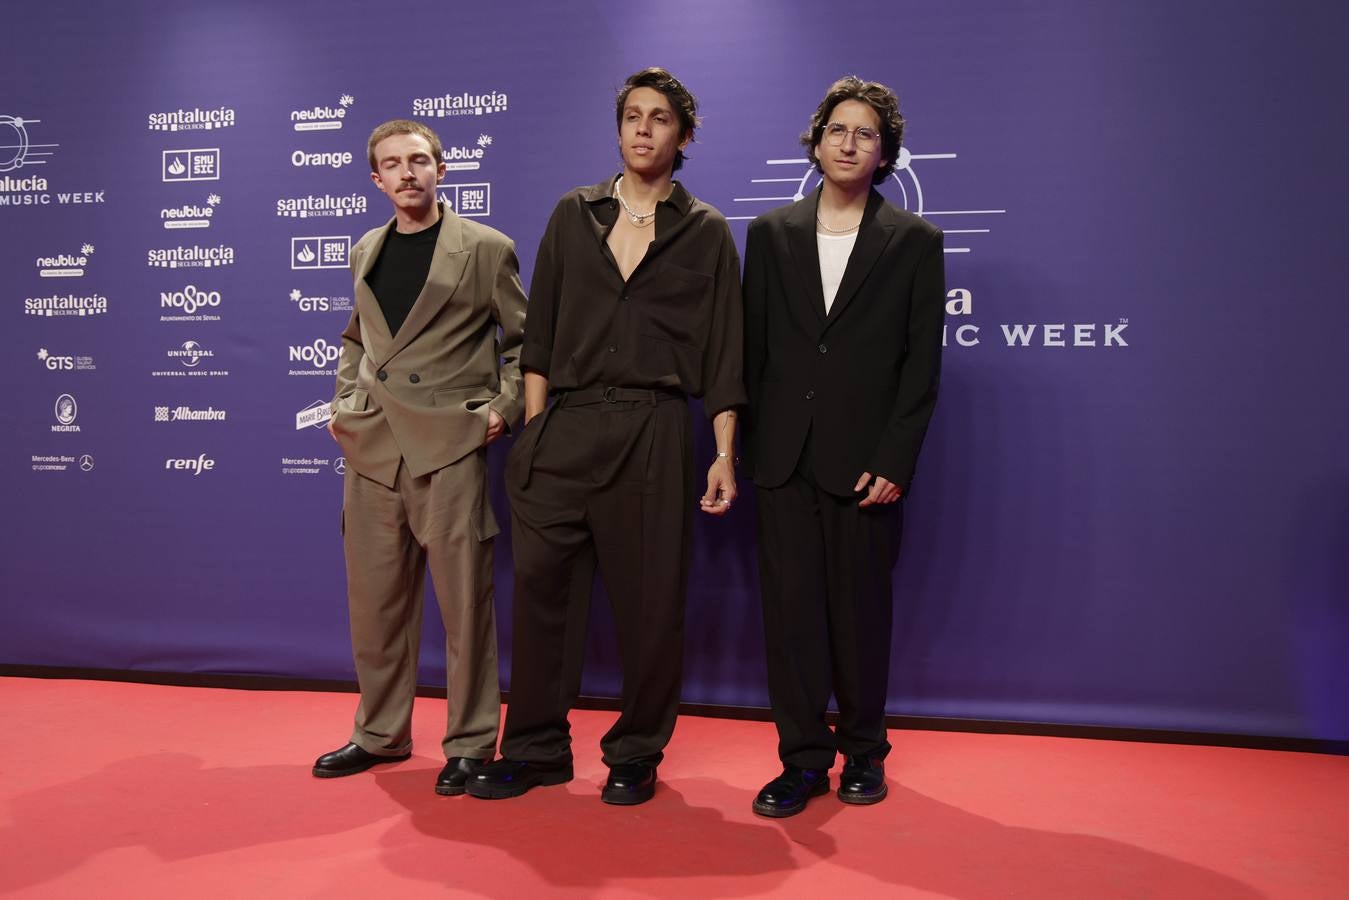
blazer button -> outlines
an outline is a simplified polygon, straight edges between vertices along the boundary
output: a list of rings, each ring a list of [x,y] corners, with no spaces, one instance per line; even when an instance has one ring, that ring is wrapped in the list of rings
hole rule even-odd
[[[609,353],[615,353],[617,349],[618,348],[614,345],[609,345],[607,349]]]
[[[813,400],[815,396],[815,392],[812,390],[806,392],[805,397],[806,400]]]
[[[386,381],[388,377],[388,373],[382,369],[377,372],[377,379],[382,382]]]
[[[420,378],[417,373],[413,373],[409,375],[409,381],[414,384],[420,383]]]
[[[817,349],[820,354],[825,354],[829,351],[825,344],[820,344]]]
[[[619,300],[625,302],[630,299],[627,291],[624,291],[620,296]]]

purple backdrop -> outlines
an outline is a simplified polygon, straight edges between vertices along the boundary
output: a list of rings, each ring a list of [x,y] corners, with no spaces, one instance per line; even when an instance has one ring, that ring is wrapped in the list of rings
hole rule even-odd
[[[1349,589],[1344,340],[1349,333],[1345,244],[1345,10],[1335,7],[1178,3],[977,2],[963,5],[864,2],[825,17],[816,3],[454,5],[383,13],[367,2],[336,0],[304,12],[253,1],[177,10],[139,0],[96,11],[63,0],[7,13],[13,35],[0,64],[0,206],[5,366],[16,392],[0,475],[12,511],[4,522],[2,663],[350,678],[334,443],[300,417],[332,394],[331,358],[352,297],[345,243],[386,218],[387,204],[367,180],[363,143],[371,126],[394,115],[429,117],[450,154],[448,200],[516,238],[526,279],[555,197],[616,169],[612,92],[630,70],[666,64],[697,92],[706,118],[682,181],[728,216],[740,241],[747,220],[812,186],[796,137],[829,80],[853,70],[898,88],[908,120],[907,163],[885,192],[947,230],[950,307],[943,392],[906,515],[888,709],[901,713],[1349,739]],[[699,521],[688,620],[685,699],[718,704],[766,704],[750,503],[726,522]],[[606,608],[596,600],[586,692],[612,696],[619,682]],[[503,665],[509,658],[510,543],[497,544]],[[442,678],[437,619],[430,613],[422,681]]]

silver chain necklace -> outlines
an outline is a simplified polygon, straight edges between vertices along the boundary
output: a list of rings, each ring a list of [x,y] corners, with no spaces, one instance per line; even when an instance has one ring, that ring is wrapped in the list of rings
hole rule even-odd
[[[839,230],[831,228],[825,224],[818,214],[815,216],[818,226],[827,233],[838,235],[847,234],[856,231],[860,228],[860,222],[848,228]]]
[[[621,189],[622,175],[615,180],[614,190],[617,197],[630,220],[635,227],[643,227],[654,221],[655,207],[648,213],[636,213],[623,196]]]

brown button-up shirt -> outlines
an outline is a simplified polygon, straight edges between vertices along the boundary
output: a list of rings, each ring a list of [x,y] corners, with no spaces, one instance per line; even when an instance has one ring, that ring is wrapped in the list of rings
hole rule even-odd
[[[677,181],[669,198],[656,206],[655,237],[626,283],[605,240],[620,214],[612,180],[566,193],[556,206],[540,244],[530,289],[521,366],[548,377],[550,392],[602,387],[673,388],[703,399],[708,416],[747,403],[742,381],[742,307],[738,255],[725,219],[715,208],[692,197]]]

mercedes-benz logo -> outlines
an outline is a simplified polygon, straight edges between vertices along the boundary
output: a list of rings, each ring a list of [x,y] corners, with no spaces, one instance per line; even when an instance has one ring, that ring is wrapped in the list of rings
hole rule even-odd
[[[337,457],[332,464],[333,470],[340,475],[344,474],[346,470],[346,462],[345,457]]]
[[[82,471],[87,472],[91,471],[94,467],[94,461],[92,456],[88,454],[84,454],[79,459],[79,465]]]

